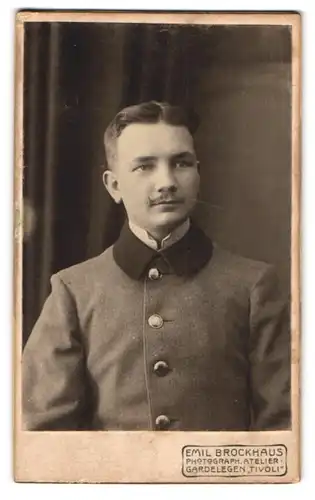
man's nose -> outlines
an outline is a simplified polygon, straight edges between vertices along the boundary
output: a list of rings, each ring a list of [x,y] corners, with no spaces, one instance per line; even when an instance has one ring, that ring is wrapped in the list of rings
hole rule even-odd
[[[175,177],[172,169],[171,166],[166,163],[161,163],[158,167],[156,171],[156,175],[155,184],[156,190],[160,192],[167,191],[172,191],[172,192],[176,191],[177,187],[177,185]]]

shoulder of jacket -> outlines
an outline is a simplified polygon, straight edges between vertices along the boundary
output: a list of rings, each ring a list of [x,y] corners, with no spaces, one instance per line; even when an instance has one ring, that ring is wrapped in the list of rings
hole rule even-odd
[[[112,245],[99,255],[82,262],[61,270],[56,273],[52,276],[52,281],[59,278],[65,285],[70,285],[74,283],[80,283],[89,281],[94,280],[100,277],[106,270],[110,265],[112,261]]]
[[[213,245],[213,264],[221,268],[223,272],[227,273],[234,274],[242,279],[247,279],[254,284],[257,281],[266,274],[275,272],[274,265],[263,261],[257,260],[237,254],[223,248],[219,244],[215,243]]]

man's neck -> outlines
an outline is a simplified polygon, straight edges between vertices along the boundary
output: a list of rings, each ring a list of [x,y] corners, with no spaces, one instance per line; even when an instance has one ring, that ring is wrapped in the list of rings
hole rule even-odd
[[[129,221],[129,226],[131,230],[135,235],[139,239],[145,244],[150,247],[158,251],[163,250],[168,247],[172,245],[178,241],[186,234],[189,229],[191,220],[187,219],[163,237],[157,238],[156,236],[154,237],[147,231],[131,221]]]

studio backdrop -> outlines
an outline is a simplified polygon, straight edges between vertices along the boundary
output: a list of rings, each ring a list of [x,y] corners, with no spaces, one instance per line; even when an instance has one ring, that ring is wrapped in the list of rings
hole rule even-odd
[[[290,294],[291,134],[291,29],[285,26],[220,26],[84,23],[28,23],[25,27],[24,148],[24,190],[23,321],[24,343],[28,337],[50,290],[50,276],[55,272],[99,254],[116,240],[124,219],[123,209],[112,202],[102,184],[101,176],[104,164],[103,134],[107,125],[122,107],[151,99],[164,101],[195,108],[202,122],[194,140],[201,167],[201,192],[194,217],[210,237],[226,248],[244,256],[276,264],[283,292]]]

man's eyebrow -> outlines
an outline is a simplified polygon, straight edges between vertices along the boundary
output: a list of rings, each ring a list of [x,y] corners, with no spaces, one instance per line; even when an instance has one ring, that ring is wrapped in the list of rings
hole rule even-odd
[[[189,151],[183,151],[185,152],[176,153],[172,155],[172,158],[178,159],[186,157],[190,157],[194,158],[195,156],[195,154],[193,152]]]
[[[140,156],[135,158],[131,161],[134,163],[139,162],[143,162],[147,161],[154,160],[158,157],[155,156]]]
[[[184,152],[175,153],[170,156],[171,159],[179,159],[188,157],[193,158],[195,157],[195,154],[193,152],[189,151],[182,151]],[[141,156],[137,157],[132,160],[132,163],[136,163],[155,160],[159,157],[158,156],[150,155],[147,156]]]

